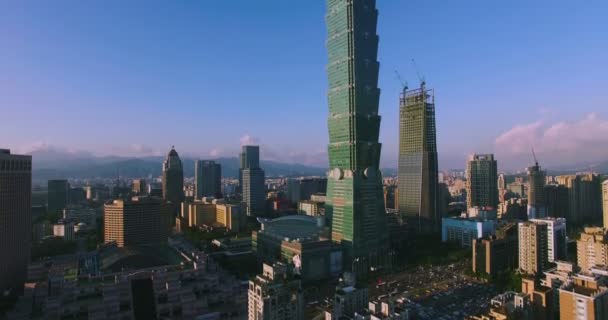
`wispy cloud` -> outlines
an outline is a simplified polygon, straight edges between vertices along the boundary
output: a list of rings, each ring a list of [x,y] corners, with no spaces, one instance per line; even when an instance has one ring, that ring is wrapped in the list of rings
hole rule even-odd
[[[580,120],[549,123],[545,121],[538,121],[533,123],[516,125],[496,138],[495,143],[496,152],[501,159],[521,164],[522,161],[530,160],[532,147],[534,148],[541,161],[550,164],[563,164],[590,161],[601,161],[608,160],[608,120],[601,118],[597,113],[590,113]]]

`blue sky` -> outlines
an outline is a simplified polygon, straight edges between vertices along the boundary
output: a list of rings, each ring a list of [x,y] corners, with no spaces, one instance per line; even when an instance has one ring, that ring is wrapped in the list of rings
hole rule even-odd
[[[325,165],[327,137],[324,0],[126,1],[5,1],[0,3],[0,143],[23,153],[38,148],[134,156],[164,153],[174,144],[181,154],[203,157],[234,156],[243,141],[262,144],[262,158]],[[502,168],[521,168],[529,159],[529,147],[535,146],[543,163],[550,165],[572,162],[608,160],[608,1],[407,1],[379,0],[380,70],[383,165],[394,166],[397,158],[399,82],[393,70],[397,69],[412,87],[418,82],[410,61],[414,57],[429,86],[436,89],[438,140],[441,168],[462,167],[468,152],[496,152]]]

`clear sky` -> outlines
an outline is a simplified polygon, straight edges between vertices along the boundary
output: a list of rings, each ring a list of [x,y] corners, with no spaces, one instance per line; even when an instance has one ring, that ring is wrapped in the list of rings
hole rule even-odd
[[[326,165],[327,124],[325,24],[325,0],[122,1],[43,0],[39,1],[0,1],[0,144],[24,152],[39,148],[133,156],[165,153],[173,144],[181,154],[203,157],[235,156],[242,141],[262,144],[262,158],[321,165]],[[413,88],[419,82],[409,60],[414,57],[429,86],[435,88],[440,168],[463,167],[466,154],[473,152],[496,152],[502,168],[519,168],[527,164],[532,144],[538,151],[541,162],[551,165],[570,162],[608,160],[608,1],[502,1],[378,0],[380,45],[379,49],[382,127],[383,165],[396,166],[398,135],[398,94],[401,88],[393,70],[398,70]]]

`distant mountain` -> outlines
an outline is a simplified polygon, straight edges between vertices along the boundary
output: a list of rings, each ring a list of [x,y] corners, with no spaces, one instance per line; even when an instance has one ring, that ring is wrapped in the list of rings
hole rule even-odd
[[[67,155],[54,151],[50,152],[32,152],[33,162],[33,179],[39,181],[64,178],[109,178],[116,177],[119,172],[121,177],[131,178],[151,176],[156,177],[161,175],[163,157],[128,158],[124,157],[96,157],[88,154],[72,155]],[[328,169],[298,164],[282,163],[262,160],[261,165],[267,176],[301,176],[324,175]],[[215,160],[222,165],[223,177],[238,177],[239,162],[237,158],[220,158]],[[194,163],[196,159],[188,158],[182,158],[185,176],[190,177],[194,175]]]

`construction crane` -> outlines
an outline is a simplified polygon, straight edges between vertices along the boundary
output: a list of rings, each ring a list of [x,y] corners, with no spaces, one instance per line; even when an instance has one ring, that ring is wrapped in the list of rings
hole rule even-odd
[[[408,86],[407,82],[403,80],[399,72],[395,69],[395,73],[397,77],[397,78],[400,82],[402,88],[402,92],[404,96],[408,88]]]
[[[414,58],[411,59],[412,65],[413,67],[421,84],[421,87],[424,87],[426,83],[425,80],[424,76],[421,75],[417,66],[417,65]]]
[[[534,148],[532,146],[532,153],[534,160],[536,166],[538,167],[538,163],[537,158],[535,154]]]

